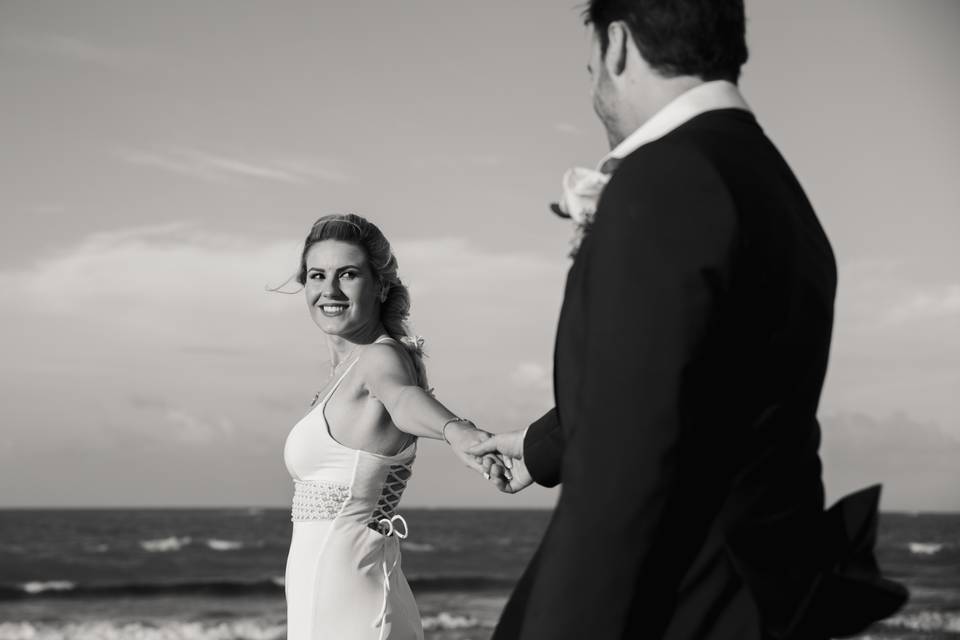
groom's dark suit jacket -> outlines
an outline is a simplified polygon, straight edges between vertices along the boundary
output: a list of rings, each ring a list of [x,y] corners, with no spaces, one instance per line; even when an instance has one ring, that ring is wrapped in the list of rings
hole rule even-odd
[[[557,334],[555,356],[555,408],[531,426],[525,439],[524,459],[535,480],[546,487],[562,483],[561,495],[546,536],[506,608],[494,639],[580,640],[634,638],[745,640],[764,638],[825,638],[830,633],[850,633],[901,605],[904,591],[878,577],[871,557],[878,488],[856,495],[828,518],[825,514],[816,411],[827,364],[834,307],[836,268],[832,249],[797,179],[750,113],[726,108],[705,113],[623,159],[602,194],[595,219],[570,268]]]

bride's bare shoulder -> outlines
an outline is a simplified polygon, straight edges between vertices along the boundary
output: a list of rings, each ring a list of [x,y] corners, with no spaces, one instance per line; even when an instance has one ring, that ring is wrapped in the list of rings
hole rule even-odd
[[[374,343],[365,346],[356,367],[364,380],[377,380],[387,378],[409,382],[411,378],[411,373],[407,355],[403,346],[393,340]]]

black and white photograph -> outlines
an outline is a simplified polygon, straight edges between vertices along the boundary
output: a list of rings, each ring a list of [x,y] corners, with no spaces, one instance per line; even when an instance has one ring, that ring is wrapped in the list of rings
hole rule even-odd
[[[0,640],[952,640],[960,636],[960,4],[957,0],[538,0],[475,2],[460,0],[0,0]]]

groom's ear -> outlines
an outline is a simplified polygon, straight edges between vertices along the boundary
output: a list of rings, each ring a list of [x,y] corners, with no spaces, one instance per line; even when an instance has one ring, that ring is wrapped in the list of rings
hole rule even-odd
[[[621,75],[626,68],[627,62],[627,51],[630,40],[630,34],[629,29],[626,24],[620,21],[613,21],[607,27],[607,47],[606,54],[603,61],[610,76],[615,77]]]

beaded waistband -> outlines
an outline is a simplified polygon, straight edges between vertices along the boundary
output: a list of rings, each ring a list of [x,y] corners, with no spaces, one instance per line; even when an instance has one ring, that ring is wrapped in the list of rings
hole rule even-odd
[[[330,520],[336,517],[350,496],[350,486],[346,484],[324,481],[306,481],[294,480],[295,489],[293,498],[291,520],[295,522],[300,521]]]

